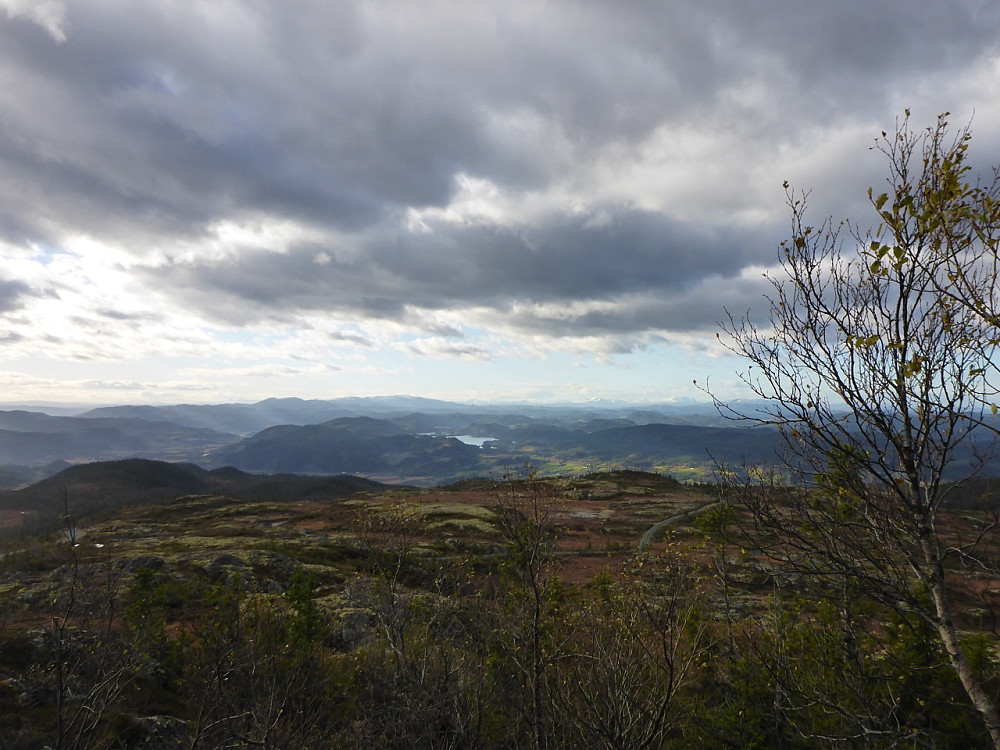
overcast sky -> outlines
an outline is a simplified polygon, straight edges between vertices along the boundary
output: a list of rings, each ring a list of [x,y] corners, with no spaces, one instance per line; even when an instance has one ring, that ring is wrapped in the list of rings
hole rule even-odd
[[[811,190],[812,213],[870,221],[864,190],[885,180],[884,159],[868,148],[909,106],[920,129],[948,109],[958,125],[972,121],[974,163],[1000,164],[1000,4],[992,0],[851,0],[503,1],[373,0],[0,0],[0,401],[139,403],[251,401],[271,396],[328,397],[403,393],[466,400],[664,400],[700,397],[693,379],[735,395],[737,361],[722,355],[714,336],[725,310],[756,310],[789,223],[781,181]]]

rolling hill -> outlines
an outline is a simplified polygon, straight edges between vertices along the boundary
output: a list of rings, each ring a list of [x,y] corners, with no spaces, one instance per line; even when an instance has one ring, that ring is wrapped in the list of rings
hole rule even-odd
[[[450,437],[410,434],[391,422],[367,417],[338,418],[318,425],[294,426],[286,425],[269,428],[235,444],[212,453],[208,459],[215,465],[227,465],[255,472],[289,472],[307,474],[349,473],[373,476],[449,478],[478,472],[480,468],[480,449]]]
[[[258,501],[325,500],[340,498],[359,492],[386,488],[383,484],[359,477],[346,475],[314,477],[290,475],[253,475],[231,468],[208,470],[194,465],[139,459],[107,462],[96,462],[74,466],[24,488],[0,491],[0,511],[33,511],[42,519],[51,519],[69,508],[75,517],[136,505],[146,505],[170,500],[187,495],[223,495],[241,499]]]

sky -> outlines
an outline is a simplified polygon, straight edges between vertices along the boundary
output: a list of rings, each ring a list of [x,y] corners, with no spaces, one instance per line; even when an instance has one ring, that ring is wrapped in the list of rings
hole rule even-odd
[[[913,128],[929,127],[946,110],[958,126],[971,123],[973,165],[1000,165],[1000,5],[993,0],[848,0],[814,3],[797,0],[281,0],[0,0],[0,401],[31,403],[217,403],[294,396],[305,398],[406,394],[465,401],[704,401],[696,381],[726,398],[740,396],[739,362],[715,338],[727,310],[759,317],[789,219],[782,182],[810,191],[810,215],[871,220],[865,189],[885,184],[886,160],[870,146],[910,108]]]

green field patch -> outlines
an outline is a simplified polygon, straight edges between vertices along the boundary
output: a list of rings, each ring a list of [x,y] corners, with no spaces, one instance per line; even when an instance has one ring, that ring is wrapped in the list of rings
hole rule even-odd
[[[429,519],[452,518],[476,518],[486,520],[492,520],[496,514],[489,508],[480,505],[459,503],[423,503],[418,506],[422,515]]]
[[[15,594],[22,588],[22,584],[16,583],[0,583],[0,599],[6,598],[7,596]]]
[[[257,548],[287,555],[293,558],[307,569],[314,568],[326,570],[331,567],[342,567],[351,562],[359,559],[363,556],[356,546],[340,541],[334,541],[318,544],[307,544],[301,541],[268,540]]]
[[[441,531],[446,531],[460,534],[472,532],[477,532],[487,534],[493,534],[497,531],[493,524],[481,519],[473,518],[450,518],[446,520],[429,524],[431,528]]]
[[[429,503],[420,505],[421,515],[425,518],[430,528],[440,531],[447,531],[459,534],[473,532],[493,534],[497,531],[494,523],[495,513],[490,509],[479,505],[455,503]]]
[[[215,549],[238,550],[258,546],[260,541],[254,538],[238,536],[219,537],[190,534],[186,533],[169,540],[169,544],[193,550],[202,549]]]

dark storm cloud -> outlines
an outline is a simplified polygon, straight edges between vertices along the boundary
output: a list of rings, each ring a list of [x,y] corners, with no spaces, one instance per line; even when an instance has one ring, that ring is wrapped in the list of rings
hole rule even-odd
[[[65,4],[64,40],[21,16],[0,17],[0,240],[49,246],[81,232],[142,254],[154,250],[171,259],[176,241],[211,237],[220,223],[289,218],[338,238],[279,249],[230,248],[224,259],[188,257],[143,272],[148,283],[217,319],[238,322],[323,310],[409,322],[414,312],[486,307],[512,328],[540,328],[554,335],[704,329],[718,319],[721,303],[746,301],[741,270],[772,261],[782,226],[741,226],[723,201],[690,220],[667,207],[639,209],[627,200],[612,205],[587,189],[587,168],[615,153],[636,162],[650,134],[677,130],[739,133],[746,151],[730,158],[767,161],[843,120],[891,124],[897,97],[928,74],[962,76],[964,67],[997,52],[1000,8],[995,2],[845,2],[535,3],[220,3],[79,1]],[[521,217],[466,223],[429,220],[427,233],[405,231],[407,210],[449,206],[462,174],[487,180],[509,195],[564,190],[567,203]],[[523,313],[527,305],[582,305],[580,314]],[[825,187],[832,192],[857,176],[833,164]],[[771,186],[745,185],[734,191],[739,200]],[[714,294],[692,298],[689,291],[714,285]]]
[[[1000,16],[1000,7],[990,0],[963,0],[953,3],[891,1],[873,4],[864,0],[846,0],[833,4],[805,4],[791,0],[768,3],[767,13],[749,3],[727,3],[729,23],[744,32],[747,39],[764,43],[780,43],[780,55],[795,66],[790,70],[808,86],[842,79],[856,87],[891,86],[902,77],[964,65],[981,52],[997,49],[996,31]]]
[[[156,316],[145,313],[130,313],[112,309],[99,309],[95,311],[97,317],[109,319],[116,321],[133,321],[143,323],[155,321],[157,320]]]
[[[21,305],[25,296],[27,296],[30,290],[27,284],[19,281],[13,280],[0,279],[0,312],[9,312],[18,309]]]
[[[640,296],[625,300],[622,305],[611,311],[590,311],[568,318],[527,310],[511,318],[510,324],[524,335],[542,335],[556,338],[567,337],[598,337],[614,343],[608,348],[613,352],[629,352],[648,344],[650,335],[669,337],[682,333],[700,335],[706,343],[712,341],[729,308],[738,318],[753,311],[756,320],[762,320],[766,310],[762,295],[773,290],[771,284],[762,278],[742,279],[707,277],[697,287],[672,292]]]
[[[222,261],[180,262],[147,270],[159,284],[188,295],[185,301],[210,316],[229,321],[315,310],[413,323],[415,312],[481,308],[492,309],[500,317],[516,318],[511,308],[532,304],[570,305],[601,300],[622,306],[617,313],[570,315],[537,322],[546,334],[569,335],[579,325],[582,335],[596,335],[636,327],[639,331],[663,326],[679,331],[714,323],[722,299],[742,300],[744,287],[734,279],[750,260],[761,255],[766,241],[745,231],[685,224],[648,211],[603,209],[593,213],[551,216],[539,226],[443,226],[430,233],[402,233],[390,238],[373,238],[360,250],[349,254],[315,245],[300,246],[285,254],[252,249]],[[708,276],[716,280],[714,294],[682,313],[666,302],[650,309],[645,296],[662,293],[664,300],[677,299]],[[715,317],[703,318],[702,311],[711,303]],[[595,225],[595,217],[608,217]]]

